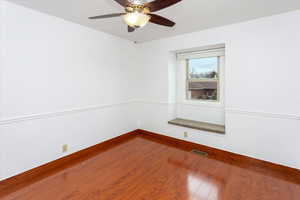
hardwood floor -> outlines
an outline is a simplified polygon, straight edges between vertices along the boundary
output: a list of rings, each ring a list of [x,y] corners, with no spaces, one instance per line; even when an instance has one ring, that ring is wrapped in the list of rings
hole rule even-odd
[[[42,176],[27,184],[23,184],[15,190],[3,187],[0,190],[0,200],[7,200],[126,200],[300,200],[300,184],[296,181],[290,181],[250,168],[244,167],[233,162],[226,162],[208,157],[199,156],[184,149],[179,149],[170,144],[162,142],[149,136],[134,135],[118,144],[104,149],[92,155],[83,155],[79,161],[53,169]]]

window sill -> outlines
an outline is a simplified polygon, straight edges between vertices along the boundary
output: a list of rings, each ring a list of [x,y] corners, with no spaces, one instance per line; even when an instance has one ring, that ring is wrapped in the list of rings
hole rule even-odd
[[[178,118],[168,121],[168,124],[170,124],[183,127],[189,128],[193,129],[206,131],[221,134],[225,134],[225,126],[204,122],[190,120]]]
[[[178,104],[187,105],[195,106],[204,107],[221,108],[225,107],[224,106],[222,102],[213,102],[205,101],[189,100],[185,100],[181,102],[178,102]]]

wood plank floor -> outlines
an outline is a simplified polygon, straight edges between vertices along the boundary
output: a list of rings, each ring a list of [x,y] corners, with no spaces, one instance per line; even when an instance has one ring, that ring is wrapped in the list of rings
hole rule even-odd
[[[83,158],[79,162],[59,168],[53,173],[29,184],[26,184],[14,191],[4,190],[0,191],[0,199],[3,200],[300,200],[300,185],[296,183],[281,179],[232,164],[197,155],[170,145],[140,136],[135,136],[109,149],[104,150],[91,157]]]

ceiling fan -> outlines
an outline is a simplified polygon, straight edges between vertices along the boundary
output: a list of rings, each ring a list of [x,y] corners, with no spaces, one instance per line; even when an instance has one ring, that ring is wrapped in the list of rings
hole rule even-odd
[[[168,7],[173,5],[181,1],[182,0],[157,0],[150,2],[146,2],[146,0],[113,0],[115,1],[125,8],[125,12],[121,13],[116,13],[104,15],[89,17],[89,19],[99,19],[116,17],[123,16],[124,21],[125,21],[128,26],[128,32],[132,32],[136,29],[144,26],[149,22],[156,24],[165,26],[172,27],[176,24],[175,23],[168,19],[158,15],[152,13]]]

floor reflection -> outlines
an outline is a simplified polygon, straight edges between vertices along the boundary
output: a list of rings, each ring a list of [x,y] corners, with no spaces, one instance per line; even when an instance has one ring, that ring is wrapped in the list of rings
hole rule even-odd
[[[191,199],[196,200],[206,199],[210,196],[213,196],[215,200],[216,199],[218,198],[218,187],[214,184],[211,182],[210,178],[203,177],[196,175],[189,175],[187,178],[188,188]]]

